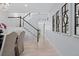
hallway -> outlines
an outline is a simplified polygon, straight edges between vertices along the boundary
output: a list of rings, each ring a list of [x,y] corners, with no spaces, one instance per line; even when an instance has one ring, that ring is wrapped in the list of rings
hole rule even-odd
[[[7,36],[14,32],[16,33],[16,37],[14,36],[10,37],[10,35],[9,38],[15,37],[15,39],[14,44],[10,43],[9,45],[8,43],[6,47],[11,44],[13,45],[13,50],[12,50],[15,54],[12,56],[16,56],[16,54],[21,56],[79,56],[79,51],[78,53],[79,49],[79,3],[7,3],[9,4],[5,3],[1,3],[0,6],[1,7],[0,10],[0,25],[1,35],[5,35],[3,36],[5,37],[1,38],[1,42],[0,44],[3,46],[0,48],[4,47],[3,41],[4,43],[6,42],[10,42],[11,39],[8,40],[10,41],[5,41]],[[6,48],[6,52],[7,51],[10,51],[8,47],[8,50]],[[23,51],[20,54],[20,49]],[[21,34],[21,32],[23,32],[26,34]],[[25,36],[25,37],[22,36],[26,35]],[[0,50],[3,51],[3,49]],[[36,42],[39,41],[38,43]],[[23,47],[21,48],[19,47]],[[24,52],[23,50],[24,48]],[[19,52],[17,52],[18,50]],[[10,53],[9,55],[11,55]]]

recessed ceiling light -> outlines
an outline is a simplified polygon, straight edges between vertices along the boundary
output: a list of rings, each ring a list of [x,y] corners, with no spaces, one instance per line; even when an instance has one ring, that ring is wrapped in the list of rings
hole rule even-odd
[[[25,8],[26,7],[29,5],[25,4]]]
[[[9,4],[10,3],[0,3],[0,10],[4,11],[8,10]]]

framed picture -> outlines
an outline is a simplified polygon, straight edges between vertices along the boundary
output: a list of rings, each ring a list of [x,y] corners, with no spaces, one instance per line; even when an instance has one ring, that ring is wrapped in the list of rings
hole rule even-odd
[[[68,17],[69,19],[68,13],[69,9],[68,8],[68,4],[66,2],[66,4],[62,6],[62,31],[63,33],[67,33],[68,31],[68,26],[69,21]]]
[[[59,11],[57,11],[56,16],[56,32],[59,32],[59,28],[60,22],[59,15]]]
[[[52,31],[55,31],[55,16],[52,16]]]
[[[75,3],[75,29],[74,33],[75,35],[79,35],[79,3]]]

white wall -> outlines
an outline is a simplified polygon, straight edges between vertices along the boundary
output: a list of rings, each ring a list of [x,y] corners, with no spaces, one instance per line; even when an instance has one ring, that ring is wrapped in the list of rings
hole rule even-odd
[[[16,19],[10,18],[7,17],[12,16],[14,17],[15,15],[14,14],[16,13],[8,13],[7,11],[5,12],[1,12],[0,15],[0,23],[3,23],[7,25],[7,27],[18,27],[19,25],[19,19],[18,19],[14,18]]]
[[[6,21],[8,20],[6,19],[7,18],[7,14],[8,14],[7,12],[0,11],[0,23],[4,22],[5,23],[6,22],[7,25],[7,22]],[[6,16],[6,17],[5,17]]]
[[[51,45],[55,45],[55,46],[57,49],[60,55],[64,55],[67,56],[72,55],[70,56],[74,55],[78,55],[79,57],[79,37],[74,35],[74,4],[70,4],[69,9],[70,7],[69,16],[69,28],[70,26],[69,30],[69,34],[65,34],[61,32],[61,31],[57,33],[58,32],[53,32],[52,29],[52,18],[53,14],[56,14],[52,11],[54,13],[50,13],[49,15],[49,19],[50,18],[47,24],[45,24],[49,26],[46,26],[46,31],[45,29],[46,37],[51,44]],[[54,8],[52,9],[57,8],[57,10],[56,11],[59,9],[60,9],[60,8],[59,5],[55,7],[52,7]],[[62,8],[62,6],[64,4],[60,4]],[[59,8],[58,8],[56,7],[59,7]]]

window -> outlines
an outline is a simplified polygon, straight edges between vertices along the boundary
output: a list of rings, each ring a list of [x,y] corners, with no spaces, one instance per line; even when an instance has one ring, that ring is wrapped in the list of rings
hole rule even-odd
[[[75,35],[79,35],[79,3],[75,3]]]
[[[62,31],[63,33],[67,33],[68,31],[68,4],[66,3],[62,8]]]
[[[59,11],[57,11],[56,16],[56,32],[59,32],[59,26],[60,22],[59,17]]]
[[[52,18],[52,30],[55,31],[55,19],[53,15]]]

